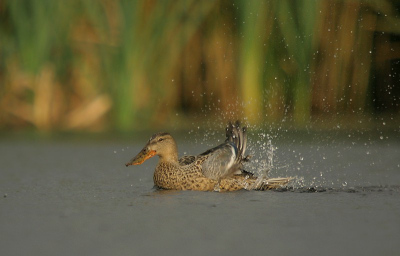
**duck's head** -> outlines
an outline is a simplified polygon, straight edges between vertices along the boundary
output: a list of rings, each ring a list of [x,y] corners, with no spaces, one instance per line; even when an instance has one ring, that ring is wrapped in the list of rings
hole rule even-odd
[[[167,161],[178,161],[177,152],[177,147],[175,141],[172,136],[168,133],[161,132],[163,133],[157,133],[152,136],[142,150],[133,158],[126,164],[126,166],[133,165],[137,165],[141,164],[148,159],[154,156],[158,155],[160,158],[160,160]]]

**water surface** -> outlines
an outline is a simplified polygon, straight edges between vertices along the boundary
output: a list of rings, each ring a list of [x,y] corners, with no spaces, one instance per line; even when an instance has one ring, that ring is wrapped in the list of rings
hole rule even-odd
[[[274,169],[270,172],[271,176],[297,176],[297,181],[277,191],[242,191],[226,193],[182,191],[162,191],[153,189],[152,174],[157,160],[152,159],[139,166],[125,168],[124,163],[140,150],[147,138],[136,142],[126,141],[102,142],[26,141],[9,139],[0,141],[1,166],[0,176],[0,247],[3,255],[237,255],[311,255],[397,255],[400,249],[400,143],[396,133],[392,133],[382,140],[379,134],[372,133],[364,136],[328,134],[297,134],[273,140],[273,145],[277,147],[274,157]],[[208,142],[197,146],[182,137],[178,140],[180,152],[201,153],[207,146]],[[261,160],[266,153],[254,146],[250,149],[255,156],[254,160]],[[255,134],[250,140],[256,145],[259,137]]]

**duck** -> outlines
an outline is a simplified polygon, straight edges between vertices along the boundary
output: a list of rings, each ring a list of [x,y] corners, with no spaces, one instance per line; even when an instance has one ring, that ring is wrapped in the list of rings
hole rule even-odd
[[[152,135],[143,149],[126,164],[127,167],[131,165],[138,165],[155,156],[159,157],[154,173],[153,178],[155,188],[171,190],[219,191],[217,192],[244,190],[267,190],[280,188],[288,183],[291,179],[290,177],[284,178],[268,178],[262,175],[258,177],[254,174],[245,170],[244,165],[250,161],[251,156],[245,154],[247,143],[247,127],[241,127],[239,120],[234,123],[229,122],[226,128],[226,140],[221,144],[198,155],[188,155],[178,158],[178,151],[176,141],[169,133],[161,132]]]

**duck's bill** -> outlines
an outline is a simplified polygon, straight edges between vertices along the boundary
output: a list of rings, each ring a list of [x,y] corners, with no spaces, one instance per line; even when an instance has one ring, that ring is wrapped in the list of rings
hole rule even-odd
[[[139,165],[141,164],[148,159],[156,155],[156,151],[152,150],[150,150],[146,147],[142,149],[135,157],[130,160],[130,162],[126,163],[126,166],[133,165]]]

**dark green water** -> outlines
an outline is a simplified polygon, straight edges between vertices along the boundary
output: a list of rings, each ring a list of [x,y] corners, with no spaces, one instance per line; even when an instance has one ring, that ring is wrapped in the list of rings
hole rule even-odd
[[[271,141],[275,147],[273,176],[298,176],[297,181],[278,191],[242,191],[230,193],[180,191],[159,191],[153,189],[152,175],[157,159],[152,159],[139,166],[126,168],[123,164],[140,150],[147,138],[135,142],[109,142],[25,141],[9,139],[0,141],[0,245],[1,255],[236,255],[397,255],[400,249],[400,142],[396,133],[363,135],[311,134],[307,133],[275,138]],[[178,140],[181,153],[199,153],[206,149],[209,141],[197,146],[182,135]],[[253,160],[263,161],[263,142],[258,143],[260,136],[253,135],[250,150],[255,156]]]

